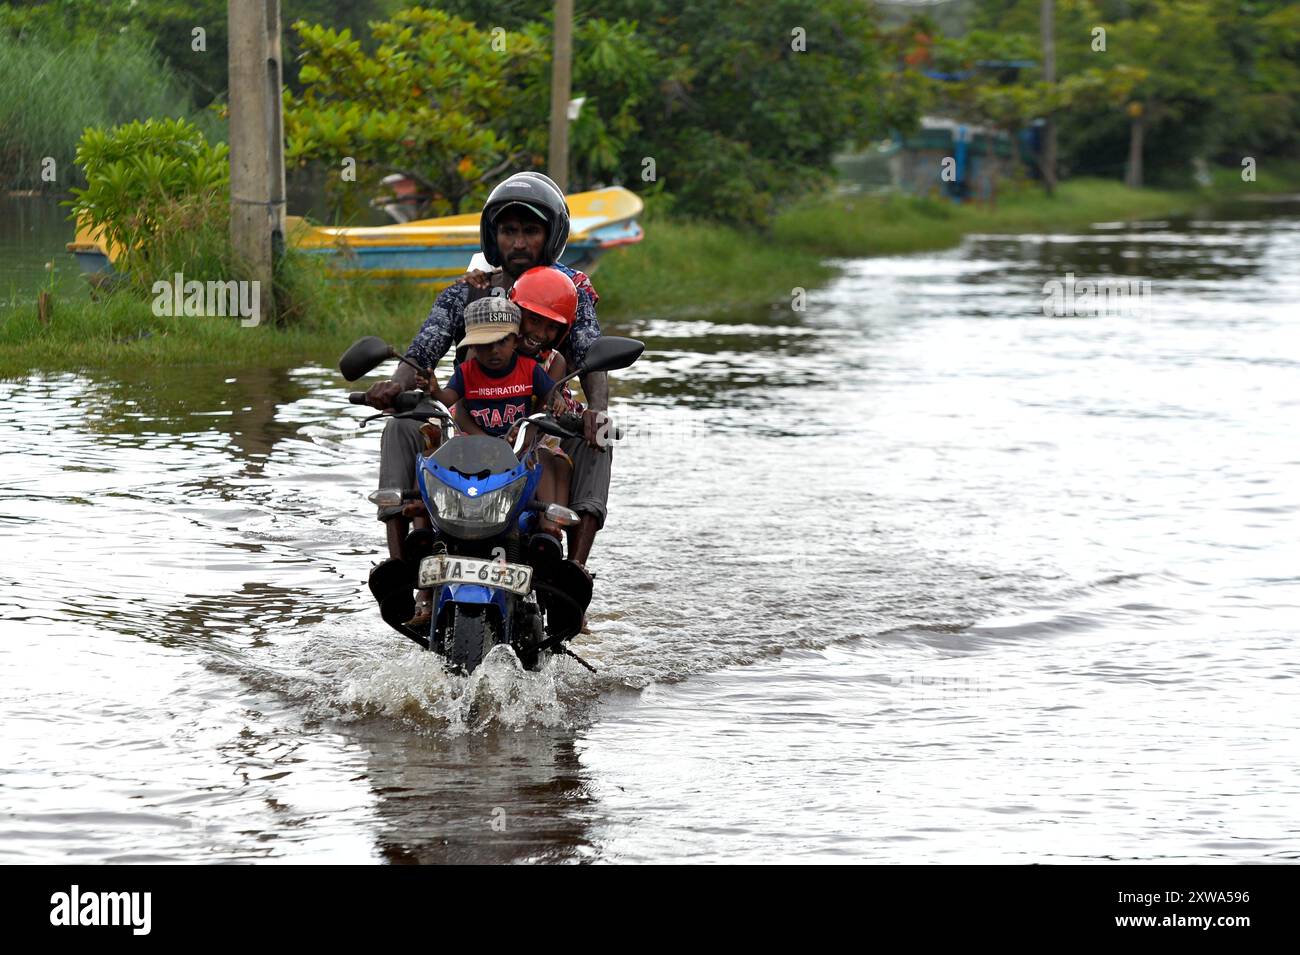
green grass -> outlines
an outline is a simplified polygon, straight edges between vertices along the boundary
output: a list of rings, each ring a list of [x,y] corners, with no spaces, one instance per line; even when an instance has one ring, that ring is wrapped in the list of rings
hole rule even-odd
[[[1192,208],[1199,201],[1195,193],[1149,189],[1133,190],[1110,180],[1082,179],[1064,182],[1050,199],[1037,187],[1002,197],[994,206],[970,204],[957,205],[945,200],[904,196],[822,196],[797,204],[779,217],[773,229],[776,244],[812,250],[825,256],[846,257],[903,253],[942,249],[958,244],[965,235],[977,232],[1028,232],[1082,229],[1092,222],[1171,215]]]
[[[646,223],[646,237],[637,245],[607,253],[593,279],[602,297],[598,310],[603,322],[648,315],[696,316],[762,305],[784,296],[788,299],[792,287],[815,287],[836,274],[816,250],[774,241],[768,236],[710,224],[658,220]]]
[[[1253,183],[1242,180],[1242,169],[1235,167],[1215,167],[1211,169],[1212,184],[1208,189],[1216,195],[1238,197],[1253,194],[1300,194],[1300,160],[1289,160],[1264,157],[1258,160],[1255,171],[1256,179]]]
[[[0,309],[0,366],[0,378],[19,377],[33,370],[57,370],[130,366],[155,368],[214,365],[236,368],[280,366],[297,362],[334,363],[345,348],[362,335],[378,335],[400,347],[408,343],[425,316],[431,297],[428,291],[414,287],[393,286],[383,290],[321,292],[311,317],[282,328],[265,321],[257,327],[243,327],[237,318],[209,317],[155,317],[151,302],[125,290],[92,302],[88,295],[56,300],[49,325],[42,326],[32,305]]]

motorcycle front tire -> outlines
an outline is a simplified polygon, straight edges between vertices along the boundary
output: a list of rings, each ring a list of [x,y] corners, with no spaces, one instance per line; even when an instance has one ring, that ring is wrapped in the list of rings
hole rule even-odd
[[[468,676],[476,669],[499,639],[499,624],[487,607],[479,605],[457,605],[452,610],[451,618],[448,624],[444,645],[448,664]]]

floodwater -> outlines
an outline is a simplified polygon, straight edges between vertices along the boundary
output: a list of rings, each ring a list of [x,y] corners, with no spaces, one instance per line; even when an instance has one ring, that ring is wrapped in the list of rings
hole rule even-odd
[[[80,269],[74,257],[66,252],[66,244],[75,238],[75,226],[67,221],[68,211],[61,203],[70,198],[51,195],[14,195],[0,191],[0,323],[19,310],[34,309],[38,291],[52,291],[59,298],[87,295],[86,284],[80,277]]]
[[[1300,658],[1295,643],[1300,602],[1300,203],[1257,203],[1211,220],[1099,225],[1083,235],[977,236],[950,253],[855,261],[806,308],[692,320],[649,320],[615,330],[647,340],[646,358],[617,380],[629,440],[616,453],[610,525],[596,542],[593,632],[575,644],[600,674],[557,660],[539,673],[517,673],[506,653],[466,682],[382,626],[363,581],[383,542],[365,497],[377,473],[378,431],[360,430],[340,379],[327,367],[103,377],[53,375],[0,383],[0,702],[0,858],[7,862],[524,862],[528,861],[1273,862],[1300,858]],[[1044,317],[1044,282],[1121,276],[1151,281],[1137,311],[1092,317]]]

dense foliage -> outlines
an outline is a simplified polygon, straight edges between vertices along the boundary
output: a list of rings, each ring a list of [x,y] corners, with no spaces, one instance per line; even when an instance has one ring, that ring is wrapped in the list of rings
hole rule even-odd
[[[127,35],[150,43],[160,57],[201,106],[226,97],[228,52],[227,31],[228,0],[10,0],[0,8],[0,31],[26,37],[41,36],[69,45],[92,43],[98,38]],[[369,20],[389,16],[409,3],[398,0],[281,0],[281,19],[286,25],[300,18],[361,32]],[[295,60],[296,52],[290,35],[285,36],[286,82],[296,83]],[[195,28],[203,29],[202,44],[196,43]]]
[[[579,30],[573,95],[590,97],[604,111],[615,107],[631,79],[637,100],[623,108],[619,136],[611,139],[611,150],[622,144],[617,162],[605,161],[603,178],[639,189],[664,189],[675,209],[686,214],[747,223],[766,223],[780,198],[819,187],[830,172],[833,152],[843,146],[883,136],[893,122],[916,119],[883,67],[880,35],[870,5],[856,0],[705,0],[685,4],[670,0],[577,0],[576,23],[598,18],[632,25],[637,43],[650,51],[652,67],[642,80],[641,56],[610,56],[583,70],[583,38]],[[441,5],[480,24],[517,28],[548,18],[549,0],[517,0],[505,3],[446,0]]]
[[[167,69],[148,42],[133,35],[106,36],[84,44],[67,44],[40,35],[19,37],[0,31],[0,187],[64,191],[79,181],[73,161],[77,143],[86,126],[106,127],[146,117],[182,116],[195,118],[193,105],[183,85]],[[207,128],[217,124],[198,117]]]
[[[368,54],[348,30],[341,31],[300,21],[293,26],[303,51],[299,77],[305,92],[285,97],[286,161],[301,164],[315,160],[340,172],[327,181],[346,192],[354,181],[372,195],[382,174],[401,171],[423,183],[432,194],[435,215],[459,211],[463,200],[527,158],[505,119],[513,111],[513,92],[530,78],[530,64],[540,56],[536,42],[519,33],[504,38],[502,53],[492,50],[493,37],[442,11],[414,8],[373,26],[376,51]]]
[[[1067,113],[1058,116],[1065,171],[1118,176],[1125,164],[1134,113],[1145,122],[1145,163],[1155,178],[1185,183],[1191,161],[1202,158],[1238,167],[1243,156],[1295,156],[1300,154],[1300,5],[1286,0],[1056,0],[1057,79],[1068,89],[1082,78],[1104,76],[1108,79],[1066,103]],[[990,33],[1019,36],[1030,49],[1037,50],[1039,0],[982,0],[973,26]],[[1097,30],[1104,31],[1104,50],[1097,49]]]
[[[1056,0],[1057,82],[1046,85],[1038,68],[1040,0],[972,0],[959,34],[940,35],[936,21],[917,17],[886,30],[865,0],[576,0],[573,94],[586,102],[571,130],[572,188],[622,182],[684,215],[763,225],[784,200],[824,184],[835,152],[915,127],[921,115],[938,112],[1012,131],[1053,113],[1061,136],[1060,171],[1121,177],[1138,126],[1151,178],[1185,184],[1192,161],[1300,155],[1300,4],[1278,0]],[[290,159],[337,171],[344,156],[358,160],[358,183],[369,187],[387,170],[402,170],[426,182],[435,212],[470,207],[494,179],[516,168],[544,167],[548,133],[551,0],[444,0],[413,11],[404,0],[282,0]],[[69,155],[83,125],[107,126],[146,116],[187,116],[216,140],[222,136],[217,118],[193,110],[226,99],[226,0],[11,0],[0,12],[0,138],[6,181],[28,185],[41,157]],[[1013,73],[980,65],[1008,60],[1029,64]],[[891,5],[888,20],[897,25],[911,10]],[[193,49],[197,27],[205,31],[204,50]],[[962,21],[945,8],[945,25]]]

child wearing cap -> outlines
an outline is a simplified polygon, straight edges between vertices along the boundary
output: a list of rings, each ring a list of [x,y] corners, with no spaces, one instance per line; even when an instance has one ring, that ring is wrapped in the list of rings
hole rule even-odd
[[[490,296],[472,301],[465,310],[465,336],[461,344],[468,346],[469,357],[458,366],[448,384],[433,396],[449,408],[455,405],[456,425],[465,434],[477,433],[506,438],[516,426],[529,416],[553,389],[554,381],[534,359],[516,353],[521,313],[516,303],[502,297]],[[539,457],[544,471],[537,496],[545,502],[567,505],[570,481],[567,458],[543,452]],[[566,409],[558,395],[554,400],[555,410]],[[546,526],[548,532],[558,535],[558,528]]]

